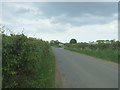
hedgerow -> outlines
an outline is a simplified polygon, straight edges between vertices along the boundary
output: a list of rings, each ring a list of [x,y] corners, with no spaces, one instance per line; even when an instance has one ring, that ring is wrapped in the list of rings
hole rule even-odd
[[[114,62],[118,62],[119,61],[120,51],[119,53],[120,47],[120,42],[118,41],[113,41],[115,42],[107,43],[100,43],[96,44],[84,43],[68,44],[65,45],[65,49],[66,49],[77,52],[85,54],[92,56],[93,56],[104,59],[109,60]]]
[[[19,34],[15,35],[16,34],[10,34],[9,36],[5,34],[2,34],[2,87],[5,88],[25,88],[32,87],[37,88],[35,87],[41,88],[39,87],[44,87],[46,86],[43,80],[42,75],[44,73],[40,73],[39,76],[37,74],[42,71],[43,67],[47,61],[44,60],[48,60],[46,59],[50,57],[50,47],[49,43],[40,39],[38,39],[30,37],[29,38],[23,34]]]

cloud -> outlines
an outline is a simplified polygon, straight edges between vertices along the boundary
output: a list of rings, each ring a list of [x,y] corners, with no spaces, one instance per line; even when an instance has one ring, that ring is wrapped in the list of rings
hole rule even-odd
[[[116,20],[114,21],[113,21],[109,23],[103,25],[103,24],[90,25],[78,26],[80,27],[76,26],[70,26],[65,32],[53,33],[36,33],[36,35],[34,37],[40,38],[48,41],[53,40],[58,40],[64,42],[70,42],[68,41],[72,38],[74,38],[78,40],[78,42],[82,42],[95,41],[101,39],[118,39],[118,33],[117,24],[117,20]],[[29,35],[32,36],[34,35]]]
[[[84,8],[84,11],[75,9],[73,6],[68,8],[69,7],[63,6],[67,4],[68,3],[62,4],[64,5],[60,7],[61,4],[57,3],[56,5],[60,5],[55,7],[54,8],[54,3],[50,4],[43,4],[47,6],[46,7],[41,4],[43,3],[4,3],[3,8],[3,21],[2,23],[7,27],[11,29],[14,33],[22,32],[24,27],[24,31],[28,36],[32,36],[38,38],[42,38],[42,39],[50,41],[51,40],[58,40],[64,42],[68,42],[71,38],[75,38],[79,41],[77,42],[86,41],[90,41],[100,39],[116,39],[118,38],[117,33],[118,33],[117,30],[118,25],[117,24],[117,19],[118,17],[117,12],[118,11],[114,12],[111,11],[111,14],[107,16],[105,15],[100,14],[100,15],[90,12],[85,8],[84,7],[87,7],[85,3],[84,5],[86,6],[81,5],[84,6],[81,8]],[[92,8],[93,9],[88,9],[96,12],[97,12],[90,3],[90,5]],[[71,12],[71,10],[69,8],[74,8],[74,11]],[[77,4],[73,3],[75,5],[79,8],[79,4]],[[94,5],[94,8],[97,7],[98,9],[98,6]],[[64,9],[62,12],[62,8],[64,7]],[[102,13],[104,12],[100,11],[98,12]],[[1,24],[1,20],[0,18],[0,22]],[[105,3],[103,6],[106,5]],[[111,9],[110,7],[108,10]],[[73,13],[70,15],[68,14]],[[71,6],[72,4],[72,3],[70,4]],[[82,13],[79,12],[82,11]],[[50,12],[51,14],[48,13]]]
[[[73,17],[73,18],[71,18],[72,19],[72,21],[76,21],[76,22],[87,22],[90,23],[90,22],[94,22],[94,23],[101,23],[101,22],[104,23],[104,22],[108,22],[115,19],[117,19],[118,15],[117,13],[112,14],[111,16],[105,17],[105,16],[100,16],[100,15],[93,15],[93,14],[85,13],[85,14],[83,14],[82,16],[79,17]],[[103,21],[105,21],[103,22]]]
[[[15,23],[17,19],[22,18],[29,19],[37,17],[43,16],[43,12],[37,7],[36,7],[31,3],[3,3],[2,7],[3,5],[2,10],[2,16],[4,21],[8,21],[12,23],[12,22]]]
[[[21,4],[17,3],[15,5],[14,3],[15,9],[16,7],[17,12],[21,12],[19,11],[24,12],[25,11],[26,12],[33,15],[43,15],[43,12],[38,9],[40,8],[36,7],[35,7],[31,4],[27,4],[19,3]]]
[[[118,25],[117,20],[115,20],[111,22],[106,24],[99,24],[89,25],[85,25],[78,27],[74,27],[76,26],[71,27],[69,31],[72,32],[73,31],[77,32],[82,31],[93,31],[93,30],[97,33],[105,33],[109,32],[112,33],[116,31],[117,31],[117,29]]]

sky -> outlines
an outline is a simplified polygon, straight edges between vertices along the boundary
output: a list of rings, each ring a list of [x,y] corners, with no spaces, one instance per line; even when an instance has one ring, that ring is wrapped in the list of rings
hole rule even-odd
[[[116,2],[1,2],[2,6],[0,10],[0,13],[2,10],[2,16],[0,16],[0,23],[10,30],[15,33],[20,33],[23,31],[27,36],[32,37],[39,38],[47,41],[54,40],[58,40],[61,42],[65,43],[70,41],[70,39],[74,38],[79,42],[86,42],[100,40],[105,40],[118,39],[118,3]]]

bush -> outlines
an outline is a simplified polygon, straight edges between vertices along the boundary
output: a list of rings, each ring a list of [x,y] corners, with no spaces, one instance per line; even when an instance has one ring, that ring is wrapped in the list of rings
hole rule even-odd
[[[23,34],[18,35],[12,34],[10,36],[3,34],[2,35],[2,40],[3,38],[2,47],[2,70],[3,76],[2,74],[3,82],[3,88],[10,88],[27,87],[32,87],[36,82],[35,77],[36,71],[41,70],[42,66],[43,68],[42,62],[46,60],[50,55],[50,47],[49,43],[40,39],[32,38],[28,38]],[[42,83],[38,83],[41,84],[37,87],[41,87],[42,85]],[[37,63],[39,63],[39,67],[41,67],[38,69]]]

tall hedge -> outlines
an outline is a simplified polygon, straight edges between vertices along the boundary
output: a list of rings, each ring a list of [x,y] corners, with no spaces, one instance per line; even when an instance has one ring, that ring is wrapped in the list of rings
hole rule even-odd
[[[49,53],[49,47],[50,47],[49,43],[40,39],[33,38],[29,38],[23,34],[18,35],[12,34],[10,36],[3,34],[2,35],[2,74],[3,88],[15,88],[22,87],[22,86],[24,82],[28,83],[27,80],[32,77],[35,73],[36,66],[35,66],[38,61],[42,61],[45,57],[46,58]],[[29,85],[33,84],[31,83],[33,82],[29,82]]]

